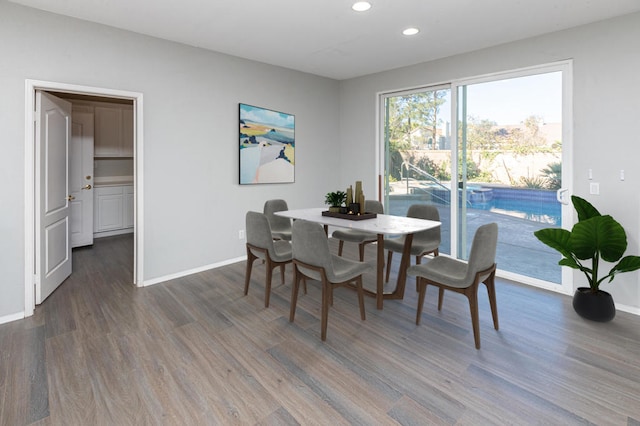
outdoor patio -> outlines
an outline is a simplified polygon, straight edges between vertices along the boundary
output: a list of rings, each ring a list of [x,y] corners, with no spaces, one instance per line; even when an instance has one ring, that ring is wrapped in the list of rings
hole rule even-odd
[[[480,225],[491,222],[497,222],[499,230],[497,253],[497,264],[499,269],[555,283],[560,283],[561,275],[561,270],[557,263],[560,259],[560,255],[555,251],[541,243],[533,234],[536,230],[549,227],[550,225],[493,212],[488,210],[481,210],[467,207],[467,243],[470,248],[475,231]],[[387,214],[405,216],[410,204],[421,203],[426,203],[425,197],[418,195],[413,196],[404,194],[400,196],[390,196],[390,203],[391,207]],[[450,250],[450,231],[451,227],[450,214],[450,206],[436,204],[440,213],[440,217],[442,224],[441,232],[442,238],[441,251],[447,254]]]

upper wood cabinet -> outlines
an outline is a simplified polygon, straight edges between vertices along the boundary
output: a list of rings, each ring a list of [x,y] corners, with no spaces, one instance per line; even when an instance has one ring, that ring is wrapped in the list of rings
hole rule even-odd
[[[102,105],[100,106],[95,106],[95,140],[94,157],[133,157],[133,108],[129,105]]]

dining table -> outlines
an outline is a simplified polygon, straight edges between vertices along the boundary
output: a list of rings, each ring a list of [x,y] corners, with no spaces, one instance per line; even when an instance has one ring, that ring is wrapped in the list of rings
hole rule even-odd
[[[415,233],[440,226],[442,222],[429,220],[384,214],[370,215],[365,215],[366,219],[340,217],[323,215],[324,208],[308,208],[280,211],[273,214],[296,220],[305,220],[322,224],[327,234],[329,227],[349,228],[373,233],[377,235],[377,261],[376,282],[374,290],[364,285],[366,294],[376,297],[376,309],[383,309],[383,299],[403,299],[406,285],[407,271],[411,261],[411,244]],[[384,249],[384,237],[396,235],[405,235],[405,241],[396,286],[392,291],[385,291],[384,284],[384,266],[385,262]]]

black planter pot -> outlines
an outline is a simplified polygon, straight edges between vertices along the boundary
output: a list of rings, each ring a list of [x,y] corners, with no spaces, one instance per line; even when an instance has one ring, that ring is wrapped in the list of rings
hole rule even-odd
[[[573,299],[573,306],[575,311],[582,317],[589,320],[601,322],[606,322],[612,320],[615,316],[616,311],[614,302],[612,296],[607,292],[600,290],[594,293],[587,287],[581,287],[576,290]]]

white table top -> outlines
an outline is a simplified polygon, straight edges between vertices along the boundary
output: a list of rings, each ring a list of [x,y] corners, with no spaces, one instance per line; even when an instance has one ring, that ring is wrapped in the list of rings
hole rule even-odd
[[[324,225],[361,230],[379,234],[410,234],[440,226],[442,222],[382,214],[378,214],[376,218],[360,220],[351,220],[327,216],[322,216],[322,211],[326,211],[326,208],[310,208],[304,209],[281,211],[274,213],[277,215],[294,219],[301,219],[319,223]]]

